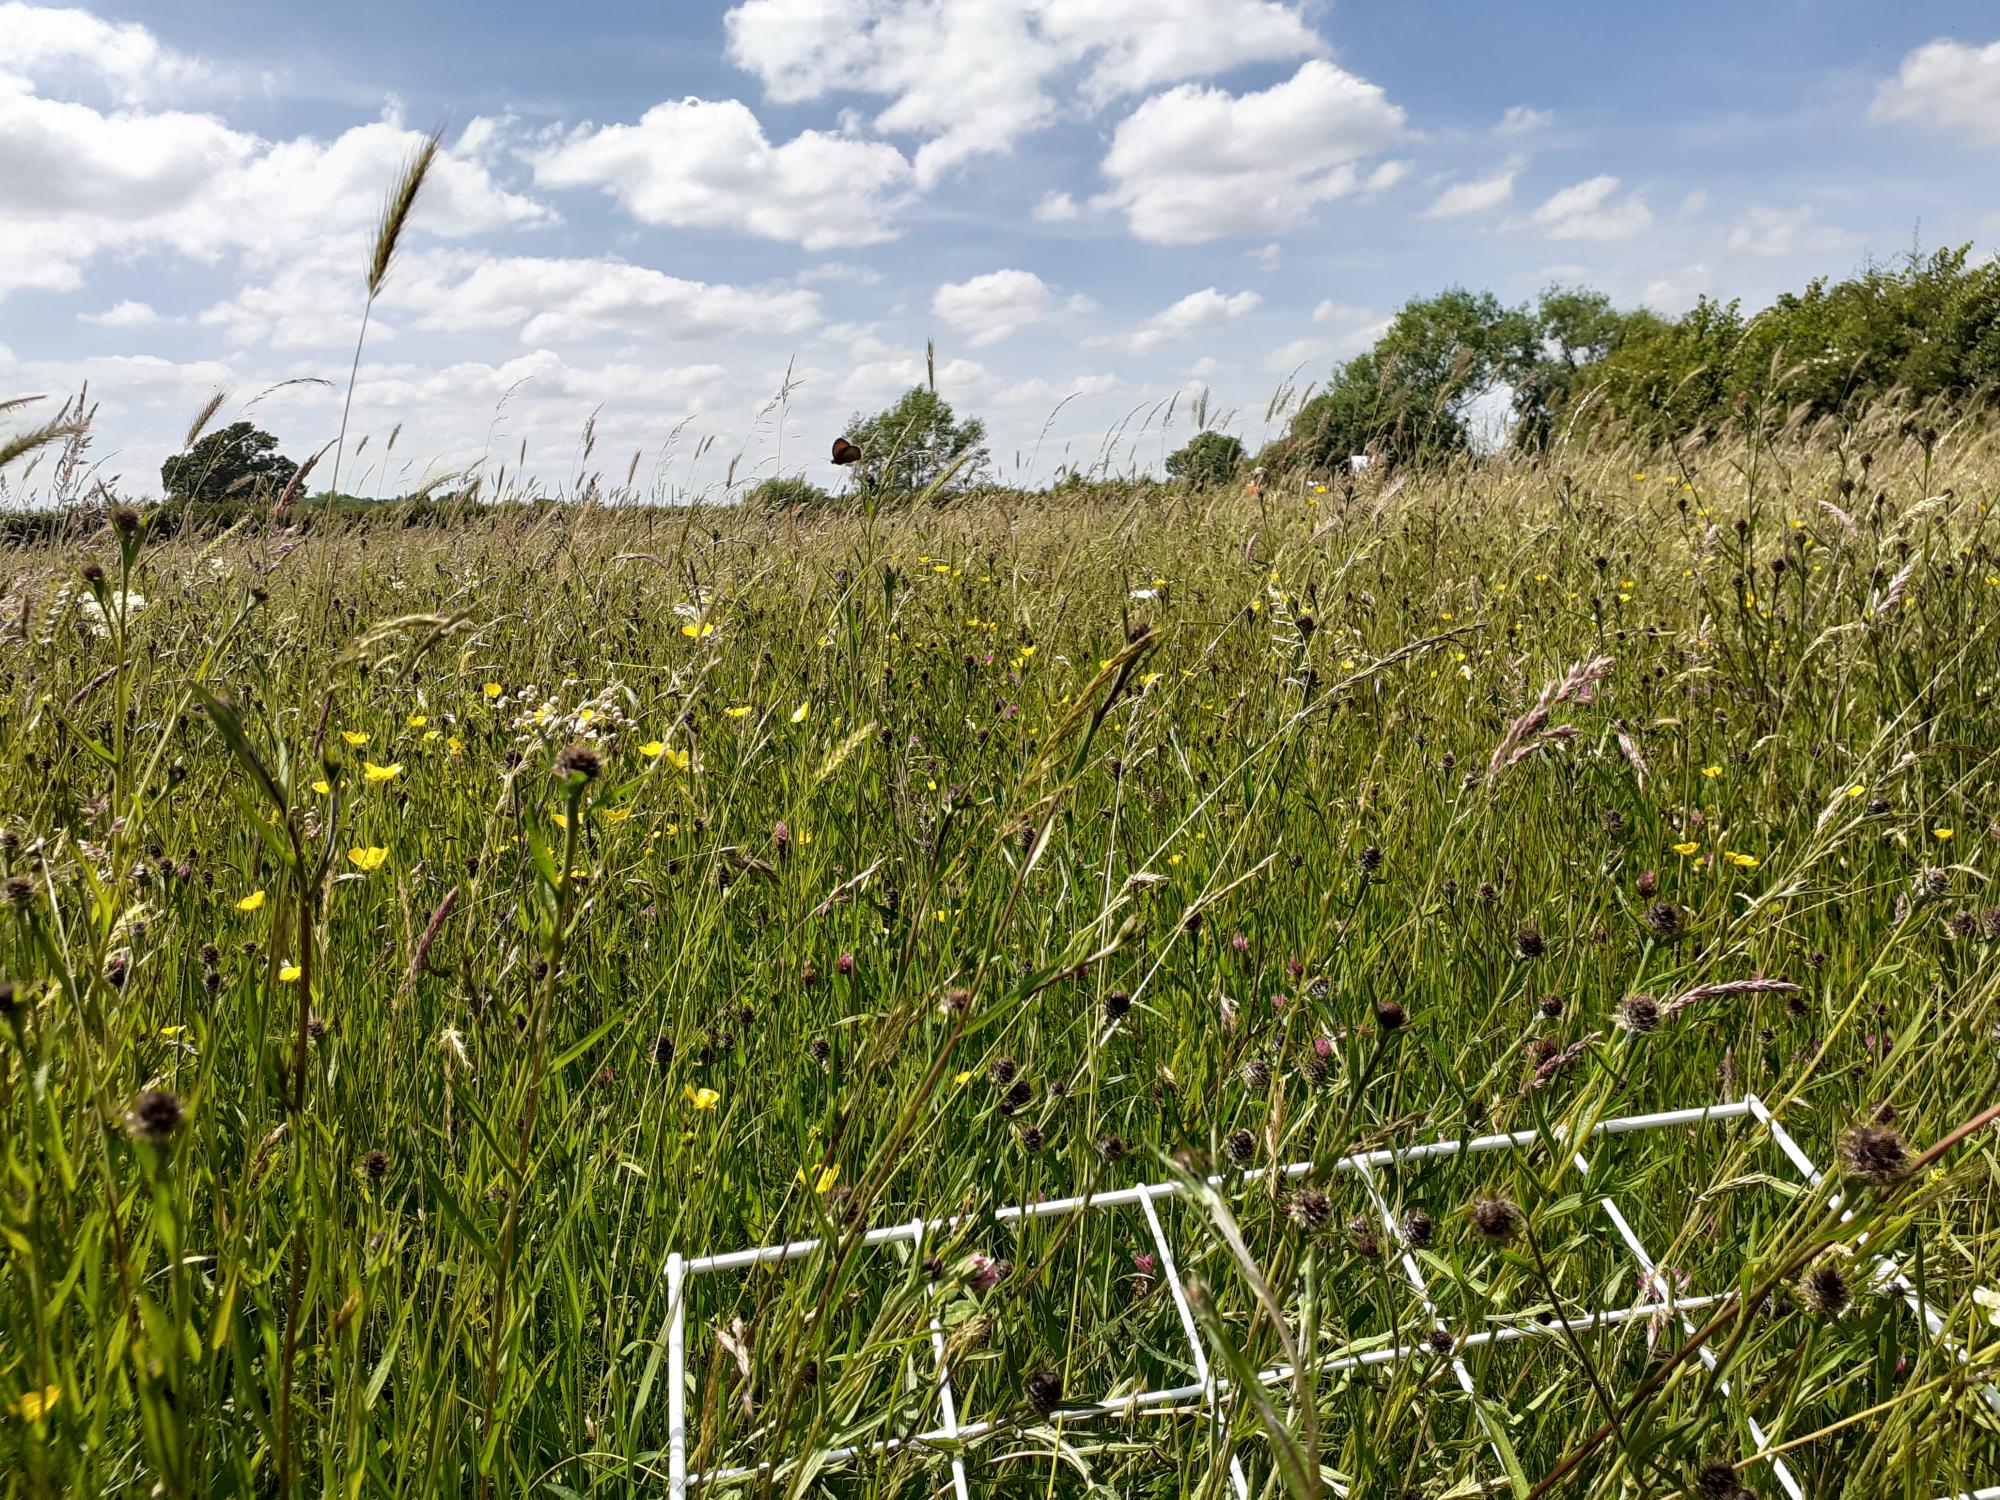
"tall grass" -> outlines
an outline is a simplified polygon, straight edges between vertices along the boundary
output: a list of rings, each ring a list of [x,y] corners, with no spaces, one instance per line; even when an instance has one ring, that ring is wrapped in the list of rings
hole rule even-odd
[[[963,1418],[1005,1418],[972,1467],[979,1493],[1218,1495],[1236,1455],[1259,1493],[1773,1493],[1753,1415],[1812,1494],[1921,1496],[1998,1480],[1985,1288],[2000,1280],[1991,1131],[1909,1164],[1995,1103],[2000,569],[1989,505],[2000,463],[1975,430],[1932,446],[1886,411],[1845,428],[1728,438],[1665,460],[1592,445],[1410,477],[1195,494],[1113,486],[806,523],[720,507],[469,512],[451,527],[324,523],[302,536],[152,534],[144,514],[116,508],[93,535],[4,554],[23,629],[0,642],[0,890],[0,1469],[10,1494],[629,1494],[665,1487],[665,1257],[816,1234],[827,1248],[784,1267],[690,1284],[690,1446],[698,1468],[781,1458],[772,1493],[937,1494],[942,1452],[825,1469],[812,1454],[935,1425],[929,1315],[941,1318]],[[1218,1370],[1299,1364],[1295,1380],[1229,1396],[1221,1424],[1185,1406],[1057,1429],[1037,1408],[1193,1378],[1175,1307],[1136,1214],[997,1224],[1001,1204],[1468,1132],[1528,1129],[1541,1145],[1380,1174],[1377,1183],[1431,1287],[1421,1306],[1352,1176],[1266,1179],[1159,1204]],[[1559,1141],[1596,1119],[1758,1093],[1822,1161],[1852,1166],[1844,1225],[1748,1129],[1607,1138],[1582,1179]],[[1641,1302],[1681,1283],[1729,1298],[1693,1337],[1678,1324],[1455,1346],[1482,1328]],[[855,1229],[956,1211],[964,1227],[913,1257],[858,1246]],[[1945,1317],[1962,1362],[1865,1275],[1886,1251]],[[1314,1377],[1315,1363],[1443,1326],[1432,1356]],[[1601,1222],[1612,1190],[1663,1267],[1650,1283]]]

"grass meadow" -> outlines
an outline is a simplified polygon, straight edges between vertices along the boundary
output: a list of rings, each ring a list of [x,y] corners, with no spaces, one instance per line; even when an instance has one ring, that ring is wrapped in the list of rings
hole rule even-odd
[[[1777,1496],[1779,1459],[1809,1496],[1926,1497],[2000,1483],[2000,1431],[1988,1400],[2000,1255],[1995,1166],[2000,579],[1994,442],[1976,427],[1924,433],[1892,412],[1644,455],[1585,443],[1412,474],[1192,493],[1136,483],[805,520],[735,508],[593,506],[168,535],[124,508],[0,556],[0,1485],[9,1495],[617,1496],[669,1492],[668,1259],[816,1237],[786,1263],[689,1280],[684,1315],[689,1469],[776,1468],[694,1487],[699,1495],[949,1496],[959,1453],[971,1495],[1226,1496],[1279,1496]],[[1757,1095],[1831,1179],[1812,1192],[1754,1118],[1599,1138],[1573,1158],[1596,1121]],[[1172,1272],[1136,1205],[1024,1220],[1003,1207],[1171,1180],[1158,1205]],[[1517,1149],[1335,1171],[1349,1153],[1518,1130]],[[937,1429],[940,1347],[970,1436],[829,1464],[824,1453]],[[1176,1292],[1197,1326],[1217,1391],[1086,1418],[1101,1398],[1200,1382]],[[863,1229],[949,1216],[922,1244],[862,1245]],[[1656,1264],[1642,1268],[1601,1207],[1611,1193]],[[1704,1299],[1620,1322],[1603,1312]]]

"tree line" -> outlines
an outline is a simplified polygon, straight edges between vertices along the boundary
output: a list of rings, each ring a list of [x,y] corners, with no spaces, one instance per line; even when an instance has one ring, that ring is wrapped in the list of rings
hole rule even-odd
[[[1609,435],[1651,446],[1714,430],[1754,405],[1785,420],[1850,411],[1886,400],[1969,409],[1990,402],[2000,385],[2000,260],[1975,258],[1969,244],[1865,266],[1845,279],[1821,278],[1757,311],[1705,295],[1679,317],[1616,307],[1604,293],[1583,287],[1553,286],[1532,301],[1509,306],[1491,293],[1456,287],[1406,303],[1376,342],[1298,398],[1284,432],[1253,457],[1238,437],[1206,427],[1165,460],[1169,478],[1198,488],[1229,482],[1253,463],[1270,471],[1334,472],[1358,454],[1392,465],[1432,463],[1479,448],[1476,413],[1504,411],[1503,445],[1530,452],[1569,438]],[[748,502],[773,511],[950,497],[989,479],[984,423],[959,414],[927,383],[873,416],[854,415],[841,437],[859,451],[848,496],[836,498],[801,475],[768,479],[749,490]],[[240,421],[206,437],[162,467],[162,487],[170,502],[225,509],[268,500],[291,480],[295,467],[270,435]]]

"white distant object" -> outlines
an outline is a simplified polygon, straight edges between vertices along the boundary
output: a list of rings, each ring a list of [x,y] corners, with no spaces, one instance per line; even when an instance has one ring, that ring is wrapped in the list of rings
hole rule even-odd
[[[1368,469],[1372,463],[1372,456],[1367,454],[1351,454],[1347,461],[1351,473],[1359,473]]]

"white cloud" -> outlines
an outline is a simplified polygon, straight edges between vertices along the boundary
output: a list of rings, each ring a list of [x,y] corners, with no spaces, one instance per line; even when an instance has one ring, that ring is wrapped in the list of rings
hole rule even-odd
[[[1092,344],[1117,346],[1134,353],[1144,353],[1165,344],[1225,325],[1242,317],[1259,306],[1263,298],[1252,290],[1227,295],[1213,286],[1186,296],[1151,317],[1129,334],[1097,336],[1085,342]]]
[[[307,137],[275,142],[239,131],[212,116],[175,111],[111,110],[41,96],[19,79],[0,71],[0,215],[9,229],[0,239],[0,295],[23,286],[63,291],[81,285],[83,266],[101,255],[174,254],[209,263],[232,250],[272,256],[319,245],[330,236],[371,224],[379,215],[383,193],[422,136],[387,119],[352,128],[329,140]],[[412,235],[464,235],[549,222],[548,209],[501,186],[486,167],[453,151],[440,156],[412,221]]]
[[[1787,211],[1759,203],[1750,207],[1740,221],[1730,229],[1727,242],[1732,250],[1762,257],[1784,257],[1806,253],[1839,251],[1859,245],[1859,237],[1844,229],[1818,221],[1816,210],[1807,204]]]
[[[1006,339],[1023,327],[1043,322],[1056,315],[1060,305],[1053,288],[1029,271],[1005,269],[941,286],[933,297],[932,311],[948,325],[967,336],[972,347],[980,347]],[[1071,311],[1083,311],[1083,307],[1072,301]]]
[[[1537,133],[1546,128],[1553,122],[1551,111],[1520,105],[1509,107],[1493,128],[1493,134],[1502,138],[1516,138]]]
[[[816,250],[873,243],[892,238],[898,232],[887,222],[901,205],[913,181],[910,165],[893,146],[812,130],[774,146],[749,108],[737,100],[709,101],[691,98],[653,106],[636,123],[579,128],[532,156],[537,183],[552,188],[596,187],[612,195],[631,215],[649,224],[739,231]]]
[[[1711,288],[1713,278],[1707,263],[1695,263],[1676,273],[1649,281],[1640,299],[1644,306],[1666,315],[1677,315],[1693,306],[1700,296]]]
[[[1880,84],[1870,108],[1870,119],[1879,122],[1913,124],[1949,133],[1978,145],[2000,145],[2000,41],[1979,48],[1944,37],[1916,48],[1904,57],[1896,77]]]
[[[1306,219],[1314,205],[1352,193],[1385,188],[1402,175],[1402,163],[1386,163],[1365,179],[1356,165],[1403,136],[1405,115],[1379,87],[1320,59],[1304,63],[1292,78],[1260,92],[1238,95],[1189,83],[1147,99],[1117,127],[1103,167],[1112,184],[1104,200],[1124,211],[1135,236],[1159,243],[1195,243],[1232,235],[1283,233]]]
[[[1264,369],[1276,373],[1288,373],[1304,365],[1323,360],[1333,353],[1333,345],[1321,340],[1301,337],[1291,341],[1271,351],[1262,361]]]
[[[1367,309],[1328,299],[1320,302],[1313,311],[1312,318],[1315,323],[1352,322],[1365,320],[1371,315]]]
[[[79,322],[111,329],[132,329],[150,327],[159,321],[158,314],[151,306],[143,302],[127,299],[119,302],[104,311],[79,315]]]
[[[382,321],[371,324],[370,338],[394,337],[399,327],[445,332],[507,330],[533,345],[576,342],[611,334],[651,341],[806,333],[820,322],[818,294],[791,287],[752,288],[692,281],[615,259],[501,256],[475,250],[437,249],[402,258],[381,300]],[[222,327],[233,341],[284,348],[342,346],[354,339],[361,302],[359,282],[345,273],[346,255],[290,261],[267,283],[249,286],[201,314],[201,322]]]
[[[202,62],[163,46],[151,32],[139,24],[108,22],[82,9],[38,6],[10,0],[0,4],[0,68],[23,78],[66,81],[80,77],[105,85],[118,100],[131,103],[208,79],[210,70]]]
[[[805,268],[797,273],[796,280],[801,284],[836,283],[866,286],[878,285],[882,279],[880,273],[871,268],[838,261],[829,261]]]
[[[1278,242],[1272,242],[1246,252],[1247,256],[1259,269],[1268,273],[1277,271],[1282,264],[1283,248]]]
[[[1295,3],[1270,0],[845,0],[745,0],[725,15],[728,56],[762,81],[771,99],[794,104],[849,90],[889,100],[873,122],[877,132],[918,136],[915,169],[926,185],[976,154],[1008,152],[1021,136],[1056,119],[1066,99],[1093,110],[1109,100],[1184,79],[1213,76],[1248,63],[1279,61],[1324,50]]]
[[[1679,213],[1684,217],[1694,217],[1703,212],[1707,206],[1708,195],[1705,189],[1695,189],[1688,192],[1683,198],[1679,206]]]
[[[1498,206],[1511,198],[1518,169],[1509,167],[1488,177],[1454,184],[1443,190],[1424,212],[1425,217],[1436,218],[1455,217],[1484,211]]]
[[[1654,217],[1641,196],[1635,192],[1616,202],[1612,200],[1621,182],[1616,176],[1600,175],[1556,192],[1530,215],[1526,223],[1541,229],[1549,239],[1570,240],[1618,241],[1634,237],[1650,227]]]
[[[1032,211],[1033,218],[1040,222],[1060,223],[1074,221],[1081,217],[1081,208],[1069,192],[1053,191],[1046,194],[1037,202]]]

